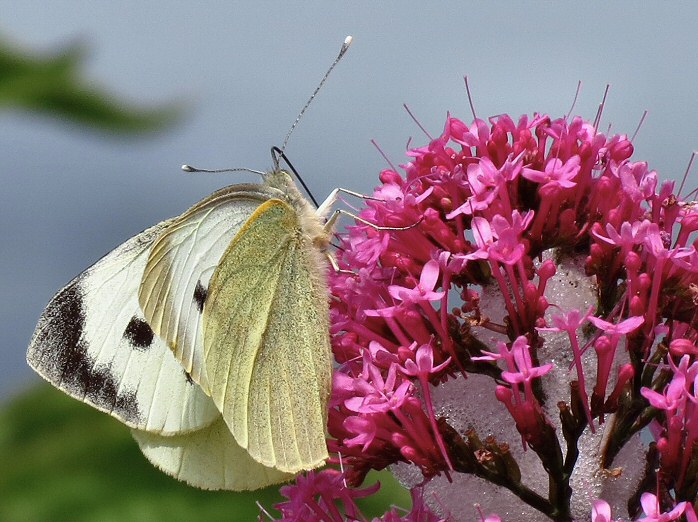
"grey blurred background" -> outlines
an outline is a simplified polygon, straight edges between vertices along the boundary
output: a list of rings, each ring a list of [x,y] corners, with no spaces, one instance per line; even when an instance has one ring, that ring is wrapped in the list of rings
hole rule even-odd
[[[177,214],[202,197],[223,185],[254,177],[243,174],[187,176],[178,169],[183,162],[206,167],[270,168],[269,146],[280,143],[296,115],[335,56],[346,34],[354,35],[354,44],[293,135],[286,151],[319,200],[336,185],[369,193],[385,163],[368,140],[374,138],[394,163],[404,162],[404,146],[411,135],[419,145],[426,140],[401,106],[406,103],[432,135],[440,133],[447,110],[466,121],[471,118],[462,78],[468,74],[478,116],[542,112],[558,117],[568,112],[579,80],[584,84],[574,112],[593,119],[606,83],[612,84],[601,126],[632,135],[645,109],[650,113],[635,141],[635,159],[644,159],[665,178],[680,178],[698,141],[698,38],[696,34],[698,4],[586,3],[440,2],[245,2],[123,1],[115,2],[23,0],[14,2],[0,1],[0,37],[30,50],[51,52],[78,41],[89,49],[83,72],[90,83],[107,87],[117,98],[146,107],[177,101],[184,110],[178,124],[158,133],[127,138],[90,131],[49,117],[13,110],[0,112],[0,274],[3,298],[0,305],[0,402],[38,379],[25,365],[25,350],[41,310],[57,289],[116,245],[155,222]],[[694,170],[687,187],[694,189],[698,176]]]

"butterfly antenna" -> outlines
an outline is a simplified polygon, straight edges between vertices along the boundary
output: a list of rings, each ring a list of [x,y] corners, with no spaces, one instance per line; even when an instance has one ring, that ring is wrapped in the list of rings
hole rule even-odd
[[[300,183],[312,201],[316,208],[320,206],[317,201],[300,175],[290,161],[281,148],[274,146],[271,148],[271,152],[274,166],[275,170],[279,168],[280,159],[283,159],[295,177]]]
[[[194,167],[188,164],[184,164],[180,167],[183,171],[193,173],[214,173],[237,172],[248,172],[264,176],[265,174],[264,172],[252,169],[246,168],[238,168],[216,169],[206,169]]]
[[[283,153],[291,135],[306,111],[320,90],[332,71],[342,58],[348,49],[352,41],[352,36],[347,36],[344,41],[338,55],[325,74],[315,90],[300,112],[287,134],[280,149]]]

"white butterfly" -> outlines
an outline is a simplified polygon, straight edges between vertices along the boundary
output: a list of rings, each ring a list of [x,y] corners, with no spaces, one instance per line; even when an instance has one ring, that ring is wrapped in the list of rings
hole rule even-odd
[[[325,280],[325,254],[334,217],[326,223],[324,217],[338,189],[317,210],[301,195],[288,173],[276,168],[258,184],[236,184],[217,191],[178,217],[151,227],[113,250],[58,292],[41,315],[27,353],[28,363],[43,377],[68,394],[114,416],[129,426],[145,457],[166,473],[203,489],[255,489],[290,479],[296,472],[321,466],[328,456],[325,434],[332,371],[329,337],[328,291]],[[349,36],[312,98],[351,43]]]
[[[274,171],[265,175],[264,183],[232,185],[209,196],[177,218],[159,224],[126,241],[72,281],[53,298],[41,316],[27,354],[28,362],[39,374],[70,395],[112,415],[133,428],[133,434],[147,458],[165,472],[198,487],[210,489],[254,489],[289,479],[294,472],[319,466],[328,457],[324,437],[331,372],[327,294],[321,262],[316,255],[330,239],[323,220],[297,190],[286,171]],[[229,278],[231,273],[242,276],[233,282],[213,285],[218,295],[231,290],[243,293],[232,303],[222,297],[209,307],[211,277],[220,273]],[[205,327],[207,318],[227,317],[226,325]],[[284,224],[269,213],[276,208],[283,210]]]

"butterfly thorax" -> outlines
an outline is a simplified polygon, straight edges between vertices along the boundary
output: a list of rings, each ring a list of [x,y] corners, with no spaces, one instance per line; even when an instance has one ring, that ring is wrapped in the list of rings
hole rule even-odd
[[[303,235],[311,240],[314,246],[322,251],[326,250],[330,243],[330,234],[325,228],[325,216],[318,214],[317,210],[301,193],[294,182],[292,175],[285,170],[277,169],[266,173],[264,177],[264,184],[270,187],[280,190],[284,195],[283,199],[295,209],[301,226]]]

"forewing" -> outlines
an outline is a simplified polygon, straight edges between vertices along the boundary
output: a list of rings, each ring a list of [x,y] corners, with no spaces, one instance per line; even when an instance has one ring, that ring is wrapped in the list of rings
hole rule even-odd
[[[212,423],[218,413],[211,400],[194,384],[174,357],[165,342],[154,335],[139,308],[137,293],[151,243],[170,223],[163,222],[126,241],[76,278],[54,296],[40,317],[27,353],[28,363],[47,380],[70,395],[114,416],[131,427],[166,434],[178,433],[198,429]]]
[[[257,489],[289,480],[294,476],[275,469],[268,468],[252,459],[248,453],[236,443],[223,419],[219,417],[215,423],[208,427],[189,434],[170,437],[165,437],[132,429],[133,436],[148,460],[164,472],[195,487],[216,490],[220,489],[237,491]]]
[[[331,377],[331,360],[328,326],[328,298],[322,259],[302,230],[295,212],[289,205],[278,200],[270,200],[259,207],[237,235],[225,253],[210,283],[208,296],[204,309],[204,354],[211,395],[239,444],[246,449],[254,459],[267,466],[291,473],[321,465],[328,456],[325,439],[326,413]]]
[[[270,197],[270,190],[261,185],[242,184],[227,187],[202,200],[175,220],[157,239],[152,247],[139,290],[139,300],[146,319],[157,334],[167,340],[176,357],[191,376],[205,391],[208,387],[202,361],[203,345],[201,337],[201,316],[210,278],[227,246],[250,214],[264,201]]]

